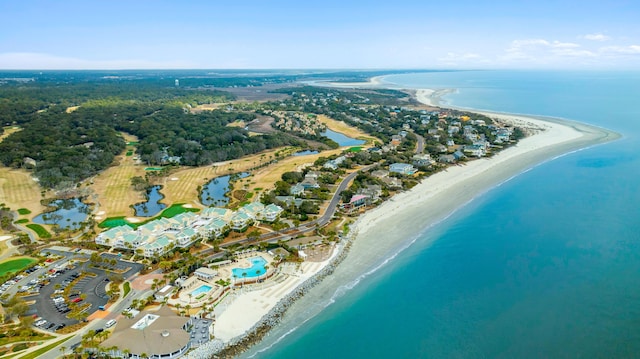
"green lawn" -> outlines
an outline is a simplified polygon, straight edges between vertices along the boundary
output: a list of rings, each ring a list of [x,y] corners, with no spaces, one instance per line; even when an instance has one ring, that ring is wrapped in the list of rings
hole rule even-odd
[[[74,337],[70,335],[70,337],[63,339],[48,345],[24,356],[20,357],[20,359],[35,359],[54,348],[70,339]]]
[[[21,215],[27,215],[32,213],[29,209],[25,208],[21,208],[16,211]]]
[[[101,228],[112,228],[117,227],[123,225],[128,225],[135,229],[137,226],[136,224],[128,222],[123,215],[119,217],[109,217],[107,218],[98,225]]]
[[[126,152],[126,156],[132,156],[133,155],[133,151],[131,150]]]
[[[4,262],[0,263],[0,277],[8,273],[13,273],[18,272],[26,268],[31,264],[37,262],[35,258],[23,257],[24,258],[11,259]]]
[[[157,219],[162,217],[166,218],[170,218],[175,216],[181,213],[190,212],[199,212],[199,209],[193,208],[184,208],[182,203],[178,203],[171,206],[162,211],[160,215],[156,217],[137,223],[132,223],[126,220],[125,216],[115,217],[108,217],[98,225],[101,228],[112,228],[123,225],[127,225],[135,229],[139,226]]]
[[[181,213],[190,212],[199,212],[199,209],[193,208],[187,208],[183,207],[183,203],[177,203],[179,204],[174,204],[171,206],[167,208],[161,213],[159,217],[170,218],[175,216]]]
[[[362,147],[352,147],[347,151],[352,152],[360,152],[362,149]]]
[[[30,222],[29,221],[29,220],[25,218],[17,220],[13,223],[20,224],[22,224]]]
[[[123,285],[124,294],[123,292],[123,298],[127,296],[131,289],[130,284],[129,282],[124,282]]]
[[[51,238],[51,235],[45,228],[38,224],[28,224],[25,226],[36,232],[36,233],[39,237],[44,239],[49,238]]]

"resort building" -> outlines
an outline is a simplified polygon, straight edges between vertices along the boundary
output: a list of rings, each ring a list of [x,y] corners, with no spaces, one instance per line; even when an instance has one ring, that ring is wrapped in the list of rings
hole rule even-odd
[[[389,172],[402,174],[407,175],[412,175],[416,173],[417,169],[412,166],[414,165],[403,163],[393,163],[395,164],[391,164],[389,168]]]
[[[260,218],[262,221],[269,222],[273,222],[277,220],[280,215],[283,211],[283,210],[284,209],[277,205],[273,204],[268,204],[264,209],[261,214]]]
[[[154,296],[157,301],[162,302],[169,299],[174,291],[175,287],[170,285],[166,285],[155,293]]]
[[[208,282],[212,280],[216,277],[218,273],[216,270],[206,267],[202,267],[197,269],[194,273],[194,275],[200,279]]]
[[[112,335],[101,344],[101,348],[118,348],[116,349],[108,349],[106,353],[112,357],[129,358],[149,358],[153,359],[168,358],[176,358],[181,356],[189,349],[190,335],[187,329],[191,322],[191,317],[179,317],[165,305],[155,312],[147,311],[141,312],[132,319],[124,318],[119,319]]]
[[[254,218],[245,212],[238,212],[236,213],[235,213],[231,220],[230,224],[232,229],[236,231],[241,231],[245,229],[254,222]]]
[[[271,222],[276,221],[284,209],[274,204],[266,206],[259,202],[252,202],[242,207],[236,212],[223,208],[205,208],[200,215],[190,212],[182,213],[172,218],[160,218],[149,222],[134,229],[126,225],[115,227],[100,233],[95,240],[96,244],[119,249],[131,250],[148,258],[160,256],[177,247],[186,249],[202,237],[218,237],[222,236],[231,229],[241,231],[245,229],[256,220]]]

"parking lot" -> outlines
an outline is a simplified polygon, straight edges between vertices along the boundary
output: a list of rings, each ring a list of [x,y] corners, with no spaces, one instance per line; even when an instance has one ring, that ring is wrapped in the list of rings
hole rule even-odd
[[[75,268],[64,269],[48,274],[49,284],[39,286],[39,293],[24,298],[28,301],[35,300],[28,313],[39,317],[35,324],[42,329],[53,331],[78,323],[78,319],[66,317],[71,314],[73,305],[85,307],[84,311],[89,315],[95,312],[101,306],[107,304],[108,298],[106,291],[106,286],[109,282],[108,276],[112,273],[99,269],[90,267],[88,262],[79,262]],[[122,277],[127,278],[138,272],[142,268],[140,264],[118,261],[113,269],[127,270]],[[72,254],[64,253],[69,260]],[[68,289],[65,296],[65,289]]]

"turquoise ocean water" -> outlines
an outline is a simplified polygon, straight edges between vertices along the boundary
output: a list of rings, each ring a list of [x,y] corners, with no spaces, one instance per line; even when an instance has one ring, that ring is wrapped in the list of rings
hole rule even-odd
[[[613,129],[625,136],[618,141],[575,152],[542,164],[483,194],[442,223],[424,233],[416,242],[381,269],[367,277],[316,316],[255,357],[269,358],[628,358],[640,356],[640,140],[640,72],[543,72],[471,71],[388,76],[384,80],[404,87],[425,88],[457,88],[458,92],[445,98],[452,105],[498,111],[563,117]]]

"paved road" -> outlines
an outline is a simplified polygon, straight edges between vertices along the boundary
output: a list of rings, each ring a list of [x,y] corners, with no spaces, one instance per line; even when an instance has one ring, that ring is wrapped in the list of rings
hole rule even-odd
[[[274,232],[266,233],[260,236],[259,241],[264,242],[274,243],[280,240],[285,240],[291,238],[300,234],[315,230],[316,226],[322,226],[328,223],[335,213],[341,198],[340,193],[346,189],[351,181],[362,171],[368,170],[379,164],[375,163],[364,167],[347,175],[339,184],[325,212],[318,218],[309,222],[302,224],[296,228],[290,228]],[[204,258],[208,260],[222,258],[226,253],[223,251],[217,253],[211,248],[200,252],[201,255],[208,255]],[[251,243],[251,240],[246,238],[235,241],[226,243],[220,247],[224,248],[233,245]]]
[[[413,132],[417,139],[416,149],[416,153],[418,154],[422,154],[424,152],[425,144],[425,140],[423,136],[416,134],[418,133]]]

